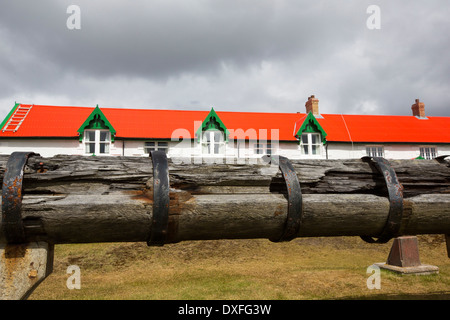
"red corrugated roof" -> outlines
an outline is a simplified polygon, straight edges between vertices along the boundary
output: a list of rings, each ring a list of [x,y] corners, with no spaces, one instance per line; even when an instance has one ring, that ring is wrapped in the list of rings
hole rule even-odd
[[[32,106],[32,108],[17,131],[18,132],[13,132],[9,131],[3,132],[4,126],[0,131],[0,137],[72,137],[77,136],[77,130],[95,108],[75,107],[61,107],[41,105],[28,105],[22,104],[26,107]]]
[[[326,132],[328,141],[363,142],[395,142],[422,143],[450,143],[450,117],[428,117],[425,119],[419,119],[414,116],[390,116],[368,115],[323,115],[323,119],[317,119]]]
[[[326,141],[357,142],[404,142],[427,143],[450,143],[450,117],[429,117],[425,119],[419,119],[413,116],[387,116],[326,114],[316,118],[327,134]],[[197,128],[208,115],[209,111],[163,110],[131,109],[115,108],[100,108],[116,131],[116,138],[149,138],[170,139],[175,129],[179,129],[177,136],[189,134],[193,139]],[[0,137],[51,137],[72,138],[77,137],[77,131],[94,109],[93,107],[71,107],[34,105],[17,132],[0,132]],[[215,111],[223,123],[231,132],[230,138],[243,138],[243,132],[247,138],[255,133],[263,140],[267,133],[267,139],[276,139],[277,135],[271,136],[272,129],[278,129],[278,139],[282,141],[296,141],[294,135],[304,120],[306,114],[296,113],[221,112]]]

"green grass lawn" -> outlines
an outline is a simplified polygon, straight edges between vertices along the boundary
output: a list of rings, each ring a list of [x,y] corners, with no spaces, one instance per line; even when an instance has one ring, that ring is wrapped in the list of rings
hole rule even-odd
[[[426,276],[400,275],[387,271],[381,270],[381,289],[368,289],[366,281],[369,276],[366,269],[374,263],[386,261],[392,241],[387,244],[368,244],[356,237],[320,238],[297,239],[287,243],[273,243],[267,240],[236,240],[192,241],[158,247],[149,247],[144,243],[116,243],[56,245],[54,271],[34,292],[29,299],[114,300],[201,300],[205,299],[248,300],[260,299],[265,300],[358,299],[450,299],[450,260],[447,255],[443,236],[419,236],[421,263],[439,266],[439,274]],[[66,282],[70,275],[65,272],[70,265],[78,265],[81,271],[81,289],[67,289]]]

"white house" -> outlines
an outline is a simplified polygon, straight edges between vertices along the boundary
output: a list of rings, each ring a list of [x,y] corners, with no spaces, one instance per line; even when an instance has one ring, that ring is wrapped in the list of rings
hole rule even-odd
[[[47,158],[57,154],[109,156],[147,156],[151,150],[164,150],[169,157],[229,159],[254,159],[266,154],[282,155],[291,159],[335,159],[358,158],[365,156],[382,156],[388,159],[410,159],[419,157],[431,159],[437,156],[450,154],[450,117],[439,117],[425,116],[425,105],[417,99],[412,107],[412,115],[406,116],[320,114],[318,98],[311,96],[306,103],[304,112],[284,113],[237,112],[169,110],[156,110],[113,108],[56,106],[16,104],[0,125],[0,154],[9,154],[15,151],[33,151]]]

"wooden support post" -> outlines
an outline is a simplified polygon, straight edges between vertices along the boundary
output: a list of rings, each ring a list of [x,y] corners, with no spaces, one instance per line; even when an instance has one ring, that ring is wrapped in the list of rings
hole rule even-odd
[[[0,244],[0,300],[15,300],[26,299],[33,291],[53,270],[53,256],[54,246],[44,242],[34,242],[34,243],[11,245],[13,244]]]

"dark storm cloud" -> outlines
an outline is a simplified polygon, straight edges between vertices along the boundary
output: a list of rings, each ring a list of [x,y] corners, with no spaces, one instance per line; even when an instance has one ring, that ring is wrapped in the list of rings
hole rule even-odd
[[[72,32],[65,27],[66,5],[43,2],[33,5],[18,2],[4,10],[1,18],[5,26],[13,27],[11,33],[17,35],[17,43],[35,52],[36,57],[48,60],[66,70],[74,70],[100,76],[119,74],[153,77],[166,76],[186,71],[214,72],[220,62],[225,61],[242,67],[268,59],[283,59],[299,55],[312,56],[323,55],[343,44],[342,38],[348,38],[355,34],[349,22],[352,18],[346,10],[336,11],[336,6],[325,7],[318,5],[289,5],[274,1],[217,1],[134,1],[127,5],[116,1],[78,1],[82,14],[82,30]],[[14,22],[19,16],[26,17],[19,22]]]
[[[255,0],[233,1],[217,0],[175,1],[36,1],[2,1],[0,8],[0,102],[18,99],[49,99],[53,104],[101,102],[121,107],[138,101],[142,107],[187,107],[194,108],[218,105],[224,109],[255,111],[304,111],[304,102],[311,93],[319,96],[323,113],[410,114],[410,106],[416,98],[421,98],[434,115],[448,115],[450,64],[448,52],[450,44],[445,30],[449,30],[449,6],[446,1],[408,1],[408,5],[390,1],[273,1]],[[370,30],[366,28],[367,6],[377,4],[381,9],[381,30]],[[81,30],[68,30],[66,8],[73,3],[81,8]],[[1,107],[4,114],[10,105]],[[48,103],[44,101],[26,101],[33,103]]]

